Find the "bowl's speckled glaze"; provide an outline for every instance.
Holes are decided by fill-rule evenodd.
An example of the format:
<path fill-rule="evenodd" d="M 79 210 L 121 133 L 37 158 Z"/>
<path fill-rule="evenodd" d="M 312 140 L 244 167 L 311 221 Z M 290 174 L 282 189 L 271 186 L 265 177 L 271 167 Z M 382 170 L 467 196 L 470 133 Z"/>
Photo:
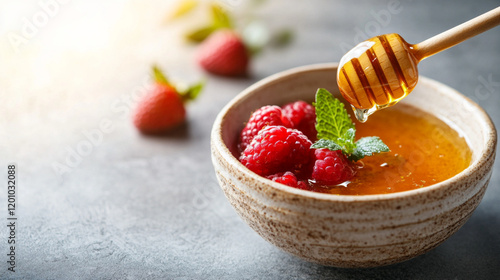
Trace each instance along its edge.
<path fill-rule="evenodd" d="M 486 113 L 472 101 L 447 86 L 426 78 L 421 78 L 415 91 L 402 101 L 434 114 L 461 132 L 466 138 L 473 152 L 472 163 L 467 169 L 450 179 L 434 185 L 415 190 L 391 194 L 356 196 L 341 196 L 317 193 L 291 188 L 260 177 L 243 166 L 233 154 L 239 133 L 252 111 L 269 104 L 281 105 L 299 99 L 312 101 L 317 88 L 324 87 L 340 99 L 340 94 L 336 85 L 337 63 L 301 67 L 277 74 L 263 80 L 248 88 L 232 100 L 219 114 L 214 124 L 211 137 L 212 161 L 221 187 L 229 201 L 245 222 L 266 240 L 287 252 L 307 260 L 330 266 L 345 267 L 371 267 L 391 264 L 407 260 L 434 248 L 453 234 L 465 223 L 482 199 L 490 178 L 494 161 L 497 137 L 495 127 Z"/>

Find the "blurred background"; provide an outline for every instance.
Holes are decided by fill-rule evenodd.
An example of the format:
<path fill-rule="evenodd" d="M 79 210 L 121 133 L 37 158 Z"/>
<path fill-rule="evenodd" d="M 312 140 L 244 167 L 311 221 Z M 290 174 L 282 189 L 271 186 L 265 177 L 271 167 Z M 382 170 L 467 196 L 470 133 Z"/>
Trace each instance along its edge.
<path fill-rule="evenodd" d="M 18 164 L 19 184 L 18 272 L 10 274 L 0 256 L 0 278 L 39 279 L 259 279 L 276 278 L 303 279 L 328 277 L 332 279 L 500 279 L 500 273 L 500 194 L 500 171 L 497 164 L 487 193 L 475 214 L 459 232 L 438 248 L 411 261 L 389 267 L 365 270 L 351 270 L 327 268 L 308 263 L 280 251 L 264 241 L 239 219 L 218 187 L 211 164 L 209 143 L 211 125 L 220 109 L 246 87 L 267 76 L 296 66 L 340 60 L 344 53 L 361 41 L 384 33 L 398 33 L 410 43 L 417 43 L 498 6 L 498 1 L 422 1 L 400 0 L 354 1 L 343 0 L 281 1 L 276 0 L 160 1 L 117 0 L 99 1 L 59 0 L 13 1 L 1 0 L 0 5 L 0 143 L 2 154 L 0 167 L 14 162 Z M 420 74 L 447 84 L 473 99 L 489 113 L 496 125 L 500 126 L 500 27 L 478 36 L 419 63 Z M 199 98 L 187 105 L 188 119 L 185 125 L 162 137 L 145 136 L 137 132 L 131 121 L 132 111 L 150 84 L 150 67 L 156 63 L 175 81 L 190 83 L 205 78 L 207 83 Z M 213 75 L 203 70 L 195 59 L 200 44 L 189 40 L 185 37 L 212 22 L 210 8 L 214 3 L 231 17 L 234 29 L 260 50 L 252 57 L 248 76 L 235 78 Z M 6 208 L 6 191 L 0 193 L 0 210 Z M 4 225 L 0 230 L 0 236 L 8 236 Z M 6 221 L 7 213 L 1 210 L 0 218 Z M 3 257 L 7 251 L 0 246 Z"/>

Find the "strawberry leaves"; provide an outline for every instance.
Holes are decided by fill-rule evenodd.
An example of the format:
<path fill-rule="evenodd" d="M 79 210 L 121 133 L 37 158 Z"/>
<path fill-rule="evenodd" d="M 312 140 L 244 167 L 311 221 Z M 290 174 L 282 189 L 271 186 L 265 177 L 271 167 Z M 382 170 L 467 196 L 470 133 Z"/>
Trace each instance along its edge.
<path fill-rule="evenodd" d="M 162 71 L 157 65 L 152 65 L 152 72 L 154 81 L 159 84 L 166 85 L 174 89 L 181 98 L 182 102 L 185 103 L 192 100 L 196 99 L 201 92 L 205 85 L 205 80 L 202 80 L 197 83 L 188 86 L 176 85 L 172 84 L 167 78 Z"/>
<path fill-rule="evenodd" d="M 216 4 L 212 4 L 210 8 L 211 12 L 211 22 L 209 25 L 203 26 L 199 28 L 187 33 L 185 37 L 192 42 L 199 43 L 203 41 L 213 33 L 220 29 L 233 29 L 233 21 L 228 13 L 221 6 Z"/>
<path fill-rule="evenodd" d="M 199 1 L 195 0 L 182 0 L 174 10 L 172 14 L 168 17 L 168 20 L 172 20 L 180 18 L 189 13 L 199 4 Z"/>
<path fill-rule="evenodd" d="M 205 85 L 205 80 L 203 80 L 199 82 L 189 86 L 186 90 L 180 91 L 182 90 L 178 90 L 179 93 L 183 102 L 191 101 L 192 100 L 196 99 L 201 92 Z"/>
<path fill-rule="evenodd" d="M 156 83 L 172 86 L 166 77 L 157 65 L 153 65 L 152 69 L 153 77 L 153 78 Z"/>

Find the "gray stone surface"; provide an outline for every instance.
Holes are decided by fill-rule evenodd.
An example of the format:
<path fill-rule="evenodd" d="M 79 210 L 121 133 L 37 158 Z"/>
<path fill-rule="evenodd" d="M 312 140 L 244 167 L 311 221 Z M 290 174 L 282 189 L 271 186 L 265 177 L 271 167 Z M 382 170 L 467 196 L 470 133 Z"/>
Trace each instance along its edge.
<path fill-rule="evenodd" d="M 163 20 L 172 1 L 107 1 L 105 5 L 90 1 L 55 2 L 50 14 L 36 1 L 0 2 L 0 145 L 2 153 L 0 167 L 6 172 L 8 163 L 17 162 L 18 181 L 16 273 L 7 272 L 7 195 L 5 182 L 0 194 L 0 245 L 0 279 L 352 279 L 500 279 L 500 165 L 496 164 L 489 188 L 483 200 L 466 225 L 442 245 L 426 254 L 400 264 L 375 269 L 343 269 L 324 267 L 303 261 L 278 250 L 263 240 L 239 219 L 218 187 L 210 160 L 209 137 L 212 123 L 219 110 L 240 91 L 263 77 L 293 67 L 313 63 L 338 61 L 348 45 L 354 45 L 355 38 L 395 32 L 414 44 L 497 6 L 499 1 L 267 1 L 254 12 L 273 29 L 293 27 L 296 38 L 288 48 L 268 49 L 255 59 L 251 78 L 231 79 L 209 76 L 207 87 L 200 99 L 189 105 L 189 122 L 169 135 L 150 137 L 139 135 L 131 124 L 129 111 L 145 82 L 149 65 L 155 61 L 178 79 L 192 81 L 204 75 L 193 62 L 194 47 L 179 40 L 183 30 L 195 24 L 188 19 L 166 25 Z M 496 125 L 500 126 L 500 27 L 488 32 L 420 63 L 420 73 L 449 85 L 475 100 L 490 114 Z M 246 4 L 242 1 L 221 1 L 237 14 L 244 14 Z M 13 32 L 26 39 L 16 47 L 11 40 Z M 27 21 L 38 24 L 25 35 Z M 63 175 L 55 169 L 54 164 L 65 167 Z M 47 23 L 39 13 L 47 13 Z"/>

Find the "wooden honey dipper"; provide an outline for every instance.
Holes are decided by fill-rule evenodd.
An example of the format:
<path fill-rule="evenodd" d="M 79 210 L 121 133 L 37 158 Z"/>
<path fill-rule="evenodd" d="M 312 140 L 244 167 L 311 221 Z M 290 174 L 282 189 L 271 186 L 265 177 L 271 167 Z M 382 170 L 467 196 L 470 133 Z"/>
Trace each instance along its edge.
<path fill-rule="evenodd" d="M 341 94 L 352 106 L 357 119 L 362 122 L 366 121 L 368 116 L 377 110 L 391 106 L 409 94 L 416 86 L 418 79 L 418 72 L 417 65 L 421 60 L 453 46 L 490 29 L 500 24 L 500 6 L 492 10 L 455 27 L 417 44 L 408 44 L 399 34 L 388 34 L 374 37 L 359 44 L 342 57 L 337 74 L 337 81 Z"/>

